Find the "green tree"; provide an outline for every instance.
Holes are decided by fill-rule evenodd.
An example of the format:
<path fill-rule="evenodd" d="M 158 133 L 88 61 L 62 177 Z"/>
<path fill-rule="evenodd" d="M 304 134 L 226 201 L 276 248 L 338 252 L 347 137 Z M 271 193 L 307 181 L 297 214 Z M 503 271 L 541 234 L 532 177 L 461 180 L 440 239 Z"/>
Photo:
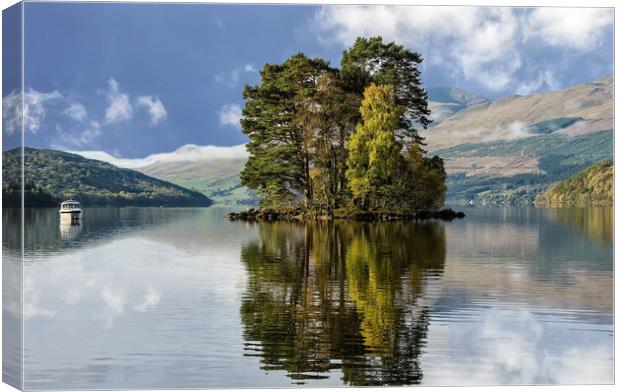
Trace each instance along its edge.
<path fill-rule="evenodd" d="M 430 112 L 427 101 L 427 93 L 422 87 L 420 71 L 418 67 L 423 60 L 421 55 L 393 42 L 385 44 L 381 37 L 362 38 L 358 37 L 352 47 L 343 53 L 340 75 L 342 79 L 349 89 L 361 95 L 367 86 L 373 83 L 393 86 L 398 104 L 405 108 L 399 118 L 399 130 L 397 135 L 407 143 L 422 143 L 423 139 L 418 133 L 418 127 L 426 128 L 431 122 L 429 118 Z"/>
<path fill-rule="evenodd" d="M 296 116 L 306 135 L 311 154 L 311 169 L 310 174 L 313 193 L 313 207 L 320 212 L 327 212 L 328 216 L 333 216 L 334 210 L 346 197 L 346 179 L 345 174 L 347 153 L 346 142 L 353 130 L 359 107 L 359 98 L 354 94 L 346 92 L 343 88 L 337 74 L 333 72 L 325 72 L 319 76 L 315 90 L 303 95 L 298 96 L 297 114 Z"/>
<path fill-rule="evenodd" d="M 241 183 L 257 191 L 261 206 L 274 208 L 283 213 L 303 207 L 303 212 L 314 212 L 334 216 L 334 210 L 354 204 L 365 209 L 386 212 L 404 212 L 405 207 L 414 209 L 434 207 L 442 204 L 445 191 L 443 163 L 438 157 L 426 158 L 418 128 L 430 124 L 426 93 L 421 86 L 419 66 L 422 60 L 419 54 L 394 43 L 384 44 L 381 37 L 357 39 L 353 47 L 344 52 L 340 70 L 332 68 L 324 59 L 311 59 L 300 53 L 293 56 L 281 64 L 267 64 L 261 71 L 261 83 L 256 86 L 246 86 L 244 93 L 245 105 L 241 122 L 243 132 L 251 139 L 247 146 L 249 158 L 241 174 Z M 363 96 L 369 91 L 372 97 Z"/>
<path fill-rule="evenodd" d="M 429 157 L 425 157 L 421 148 L 415 145 L 405 152 L 399 161 L 395 178 L 395 183 L 392 190 L 393 203 L 404 211 L 415 211 L 423 209 L 431 209 L 440 208 L 443 204 L 445 199 L 446 185 L 445 186 L 446 174 L 443 159 L 438 156 Z"/>
<path fill-rule="evenodd" d="M 247 148 L 250 156 L 241 174 L 241 183 L 257 191 L 264 206 L 282 208 L 298 205 L 301 198 L 306 206 L 312 202 L 312 189 L 310 177 L 310 138 L 303 124 L 297 116 L 299 103 L 297 97 L 311 94 L 316 88 L 318 77 L 324 72 L 333 72 L 326 61 L 319 59 L 311 59 L 300 53 L 291 57 L 282 64 L 266 64 L 261 71 L 261 84 L 254 86 L 246 86 L 244 93 L 245 104 L 241 121 L 242 130 L 250 139 Z"/>
<path fill-rule="evenodd" d="M 398 163 L 402 145 L 396 138 L 395 133 L 399 124 L 399 119 L 403 112 L 403 108 L 397 104 L 393 91 L 393 87 L 389 85 L 377 85 L 373 84 L 366 88 L 360 110 L 362 121 L 356 128 L 348 143 L 349 154 L 347 160 L 348 169 L 346 174 L 352 194 L 362 208 L 386 207 L 385 196 L 389 191 L 394 169 Z"/>

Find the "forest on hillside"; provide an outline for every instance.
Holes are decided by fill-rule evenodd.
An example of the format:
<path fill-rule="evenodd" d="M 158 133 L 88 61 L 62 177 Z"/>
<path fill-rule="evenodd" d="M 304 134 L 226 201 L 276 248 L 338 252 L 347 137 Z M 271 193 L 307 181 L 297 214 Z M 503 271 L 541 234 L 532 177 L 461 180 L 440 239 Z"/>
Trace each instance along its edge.
<path fill-rule="evenodd" d="M 540 205 L 576 205 L 580 206 L 593 205 L 613 205 L 613 163 L 610 161 L 602 161 L 576 174 L 565 180 L 555 183 L 546 191 L 537 197 L 536 203 Z"/>
<path fill-rule="evenodd" d="M 171 183 L 153 178 L 133 170 L 119 168 L 107 163 L 60 151 L 24 148 L 24 206 L 29 207 L 45 207 L 58 206 L 62 200 L 70 197 L 78 200 L 84 205 L 151 206 L 210 206 L 211 200 L 199 192 L 192 191 Z M 3 178 L 2 189 L 3 205 L 7 207 L 21 207 L 22 149 L 18 148 L 3 153 Z"/>

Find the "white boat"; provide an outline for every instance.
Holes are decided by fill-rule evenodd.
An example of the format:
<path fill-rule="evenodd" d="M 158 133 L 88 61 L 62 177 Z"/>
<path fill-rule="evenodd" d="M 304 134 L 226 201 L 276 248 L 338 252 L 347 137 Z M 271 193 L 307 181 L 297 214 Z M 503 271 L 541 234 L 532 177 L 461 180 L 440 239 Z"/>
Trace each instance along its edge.
<path fill-rule="evenodd" d="M 82 212 L 82 210 L 79 202 L 71 199 L 62 202 L 59 210 L 61 222 L 75 222 L 80 220 Z"/>

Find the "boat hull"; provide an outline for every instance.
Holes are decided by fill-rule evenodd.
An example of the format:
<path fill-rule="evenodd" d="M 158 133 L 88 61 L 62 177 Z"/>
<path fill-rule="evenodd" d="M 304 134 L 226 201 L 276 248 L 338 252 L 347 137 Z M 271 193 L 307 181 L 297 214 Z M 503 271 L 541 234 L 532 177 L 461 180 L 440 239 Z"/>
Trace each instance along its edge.
<path fill-rule="evenodd" d="M 79 221 L 81 217 L 82 212 L 80 211 L 61 211 L 60 214 L 60 219 L 61 223 L 71 223 Z"/>

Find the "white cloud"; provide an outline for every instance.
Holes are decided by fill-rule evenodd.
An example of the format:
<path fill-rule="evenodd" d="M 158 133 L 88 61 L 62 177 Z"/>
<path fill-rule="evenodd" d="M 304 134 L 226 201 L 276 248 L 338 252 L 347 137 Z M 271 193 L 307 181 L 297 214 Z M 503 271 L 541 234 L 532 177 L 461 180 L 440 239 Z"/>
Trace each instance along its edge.
<path fill-rule="evenodd" d="M 150 116 L 150 123 L 153 127 L 158 124 L 167 117 L 167 112 L 163 104 L 159 98 L 150 96 L 142 96 L 137 99 L 137 105 L 146 108 Z"/>
<path fill-rule="evenodd" d="M 526 30 L 528 38 L 541 39 L 550 46 L 559 46 L 577 50 L 594 49 L 600 45 L 605 28 L 613 24 L 613 11 L 608 8 L 578 8 L 540 7 L 533 10 L 526 24 Z"/>
<path fill-rule="evenodd" d="M 514 92 L 519 95 L 529 95 L 538 91 L 545 87 L 549 89 L 549 90 L 553 90 L 561 88 L 560 84 L 557 80 L 553 71 L 548 70 L 544 70 L 539 72 L 537 76 L 527 82 L 524 82 L 517 86 Z"/>
<path fill-rule="evenodd" d="M 57 124 L 55 125 L 56 133 L 52 138 L 50 145 L 52 148 L 64 150 L 69 150 L 73 147 L 82 147 L 92 145 L 94 140 L 102 134 L 102 127 L 101 123 L 95 120 L 91 120 L 85 128 L 78 132 L 74 131 L 68 133 L 64 128 Z"/>
<path fill-rule="evenodd" d="M 247 72 L 255 73 L 259 71 L 251 64 L 246 64 L 244 67 L 244 71 Z"/>
<path fill-rule="evenodd" d="M 98 121 L 92 120 L 87 128 L 81 133 L 80 137 L 80 141 L 82 145 L 90 145 L 94 139 L 98 137 L 101 133 L 101 125 Z"/>
<path fill-rule="evenodd" d="M 236 104 L 229 104 L 223 106 L 220 111 L 219 116 L 220 120 L 220 124 L 225 125 L 229 125 L 235 127 L 240 128 L 240 120 L 242 115 L 242 111 L 240 106 Z"/>
<path fill-rule="evenodd" d="M 239 70 L 235 69 L 228 73 L 224 73 L 218 74 L 213 77 L 216 82 L 224 84 L 230 87 L 234 87 L 238 85 L 240 80 L 240 75 Z"/>
<path fill-rule="evenodd" d="M 533 65 L 524 49 L 528 44 L 571 49 L 595 48 L 600 42 L 607 28 L 612 24 L 613 13 L 611 9 L 542 8 L 530 9 L 500 7 L 380 6 L 348 6 L 324 6 L 315 15 L 313 26 L 319 31 L 318 38 L 323 45 L 350 46 L 358 36 L 382 36 L 386 42 L 395 41 L 421 53 L 430 65 L 440 66 L 455 77 L 475 82 L 492 91 L 503 90 L 518 83 L 517 76 L 526 66 L 533 69 L 534 75 L 544 72 L 543 65 Z"/>
<path fill-rule="evenodd" d="M 120 93 L 118 83 L 111 77 L 108 82 L 108 90 L 106 94 L 109 104 L 105 112 L 105 123 L 107 124 L 117 122 L 130 120 L 133 116 L 133 108 L 130 102 L 129 96 L 125 93 Z"/>
<path fill-rule="evenodd" d="M 94 159 L 110 163 L 118 167 L 131 168 L 140 168 L 151 164 L 165 162 L 189 162 L 210 161 L 220 159 L 234 159 L 236 160 L 247 159 L 247 152 L 244 144 L 229 147 L 206 145 L 208 146 L 187 145 L 183 146 L 172 152 L 166 153 L 153 154 L 143 158 L 137 158 L 133 159 L 116 157 L 104 151 L 70 151 L 90 159 Z"/>
<path fill-rule="evenodd" d="M 3 125 L 6 133 L 10 135 L 21 130 L 22 122 L 25 131 L 28 131 L 34 134 L 38 131 L 46 115 L 47 110 L 46 106 L 50 103 L 61 98 L 62 94 L 55 90 L 47 93 L 37 91 L 29 87 L 23 95 L 23 109 L 22 106 L 22 95 L 18 92 L 14 91 L 3 97 L 2 108 Z"/>
<path fill-rule="evenodd" d="M 87 117 L 87 112 L 86 107 L 82 104 L 78 102 L 74 102 L 69 105 L 63 112 L 63 113 L 71 118 L 76 121 L 81 122 L 85 121 Z"/>

